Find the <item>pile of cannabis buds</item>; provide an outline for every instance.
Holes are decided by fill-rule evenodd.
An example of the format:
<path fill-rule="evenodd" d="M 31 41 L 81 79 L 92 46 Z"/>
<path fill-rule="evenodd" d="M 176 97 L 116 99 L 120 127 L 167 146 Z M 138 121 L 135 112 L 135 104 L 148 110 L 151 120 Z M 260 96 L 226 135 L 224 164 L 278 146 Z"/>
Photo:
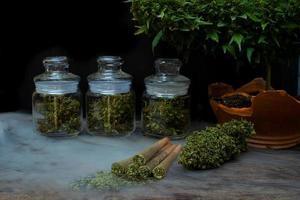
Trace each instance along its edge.
<path fill-rule="evenodd" d="M 72 184 L 74 189 L 79 189 L 83 187 L 93 188 L 101 190 L 104 189 L 116 189 L 127 186 L 145 183 L 150 180 L 161 179 L 165 177 L 169 168 L 179 154 L 178 162 L 186 168 L 189 169 L 206 169 L 218 167 L 228 161 L 237 157 L 242 152 L 247 151 L 247 144 L 246 139 L 256 133 L 252 123 L 245 120 L 232 120 L 232 121 L 213 127 L 206 128 L 205 130 L 200 131 L 196 131 L 186 138 L 186 143 L 182 150 L 181 145 L 176 145 L 171 143 L 169 138 L 164 138 L 158 141 L 149 147 L 138 153 L 130 158 L 113 163 L 111 168 L 111 172 L 107 172 L 101 171 L 96 173 L 96 176 L 84 178 Z"/>

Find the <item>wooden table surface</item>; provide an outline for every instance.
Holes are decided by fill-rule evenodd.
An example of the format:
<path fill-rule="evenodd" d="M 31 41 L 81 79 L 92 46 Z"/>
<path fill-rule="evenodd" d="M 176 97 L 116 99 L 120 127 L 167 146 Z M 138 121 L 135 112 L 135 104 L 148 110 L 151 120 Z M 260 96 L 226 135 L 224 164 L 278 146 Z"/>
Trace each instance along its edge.
<path fill-rule="evenodd" d="M 164 180 L 134 187 L 125 188 L 115 191 L 71 191 L 70 183 L 81 178 L 94 174 L 97 170 L 109 170 L 112 162 L 125 158 L 153 143 L 155 139 L 142 136 L 138 130 L 131 137 L 119 138 L 95 137 L 84 135 L 70 139 L 56 139 L 44 137 L 34 133 L 30 114 L 14 113 L 1 113 L 0 118 L 0 200 L 15 199 L 27 200 L 44 199 L 56 200 L 61 199 L 141 199 L 178 199 L 182 200 L 203 199 L 207 200 L 214 199 L 300 199 L 300 147 L 287 150 L 271 150 L 249 149 L 248 153 L 243 153 L 238 159 L 227 163 L 218 169 L 197 171 L 188 171 L 175 162 Z M 198 123 L 196 127 L 204 127 L 205 123 Z M 175 141 L 180 144 L 185 141 Z"/>

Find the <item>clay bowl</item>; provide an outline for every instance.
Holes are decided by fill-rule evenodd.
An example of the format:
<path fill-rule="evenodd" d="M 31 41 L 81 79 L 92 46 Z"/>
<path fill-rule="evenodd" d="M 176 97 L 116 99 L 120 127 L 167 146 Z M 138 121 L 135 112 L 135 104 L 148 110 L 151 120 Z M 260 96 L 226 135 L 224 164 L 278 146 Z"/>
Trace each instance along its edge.
<path fill-rule="evenodd" d="M 242 118 L 253 122 L 256 130 L 256 135 L 249 139 L 248 142 L 249 146 L 261 148 L 282 149 L 293 147 L 300 143 L 300 101 L 293 97 L 283 90 L 273 90 L 263 91 L 263 90 L 257 95 L 252 97 L 252 105 L 248 108 L 231 108 L 217 102 L 212 98 L 210 99 L 210 103 L 219 123 L 223 123 L 235 119 L 240 119 Z"/>

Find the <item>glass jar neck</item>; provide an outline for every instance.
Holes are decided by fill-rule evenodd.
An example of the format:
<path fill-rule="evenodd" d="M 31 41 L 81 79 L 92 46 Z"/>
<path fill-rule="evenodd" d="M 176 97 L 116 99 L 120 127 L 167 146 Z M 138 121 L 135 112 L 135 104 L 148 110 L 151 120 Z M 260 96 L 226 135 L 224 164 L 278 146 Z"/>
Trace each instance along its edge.
<path fill-rule="evenodd" d="M 155 62 L 155 68 L 156 74 L 165 76 L 168 75 L 178 75 L 181 67 L 182 63 L 179 59 L 175 59 L 161 58 L 162 59 L 157 59 Z"/>
<path fill-rule="evenodd" d="M 46 73 L 47 72 L 51 72 L 49 73 L 54 72 L 68 72 L 68 68 L 67 70 L 66 66 L 60 65 L 58 66 L 45 66 Z"/>
<path fill-rule="evenodd" d="M 115 72 L 121 70 L 121 67 L 123 63 L 122 58 L 117 56 L 99 56 L 97 60 L 98 64 L 98 68 L 100 72 Z"/>
<path fill-rule="evenodd" d="M 98 67 L 98 71 L 103 72 L 115 72 L 120 70 L 121 69 L 121 65 L 111 65 L 103 64 L 99 64 Z"/>
<path fill-rule="evenodd" d="M 68 58 L 63 56 L 59 56 L 57 57 L 48 57 L 43 60 L 43 62 L 46 72 L 68 72 L 68 67 L 69 67 L 67 59 Z"/>

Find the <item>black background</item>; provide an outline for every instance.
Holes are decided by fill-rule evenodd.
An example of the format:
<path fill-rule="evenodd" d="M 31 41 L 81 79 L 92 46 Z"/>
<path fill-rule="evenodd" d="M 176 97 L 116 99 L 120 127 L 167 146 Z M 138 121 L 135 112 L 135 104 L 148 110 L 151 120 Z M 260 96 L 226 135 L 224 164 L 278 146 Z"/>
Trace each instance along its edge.
<path fill-rule="evenodd" d="M 133 35 L 135 30 L 129 10 L 130 4 L 116 0 L 114 1 L 101 1 L 97 3 L 89 3 L 81 1 L 65 3 L 50 1 L 29 5 L 24 3 L 14 2 L 9 5 L 1 5 L 0 16 L 0 59 L 1 70 L 0 81 L 0 112 L 19 110 L 31 111 L 31 95 L 34 90 L 33 77 L 43 72 L 42 59 L 47 56 L 65 55 L 69 57 L 70 67 L 70 72 L 82 76 L 81 89 L 83 93 L 87 90 L 86 76 L 97 70 L 96 59 L 98 55 L 121 55 L 125 61 L 124 70 L 134 76 L 134 85 L 137 96 L 137 112 L 140 111 L 141 98 L 144 88 L 143 79 L 154 72 L 153 62 L 156 57 L 167 56 L 175 56 L 172 50 L 161 46 L 154 57 L 151 50 L 151 39 Z M 196 53 L 182 69 L 182 73 L 192 79 L 191 91 L 192 99 L 192 114 L 195 119 L 213 119 L 207 100 L 207 84 L 217 81 L 223 81 L 238 86 L 257 76 L 264 76 L 264 70 L 260 68 L 254 68 L 250 66 L 242 66 L 237 73 L 234 62 L 227 58 L 219 58 L 205 57 Z M 289 65 L 284 64 L 278 64 L 273 71 L 273 84 L 276 88 L 285 89 L 292 94 L 296 94 L 296 81 L 297 77 L 296 60 L 292 60 Z"/>

